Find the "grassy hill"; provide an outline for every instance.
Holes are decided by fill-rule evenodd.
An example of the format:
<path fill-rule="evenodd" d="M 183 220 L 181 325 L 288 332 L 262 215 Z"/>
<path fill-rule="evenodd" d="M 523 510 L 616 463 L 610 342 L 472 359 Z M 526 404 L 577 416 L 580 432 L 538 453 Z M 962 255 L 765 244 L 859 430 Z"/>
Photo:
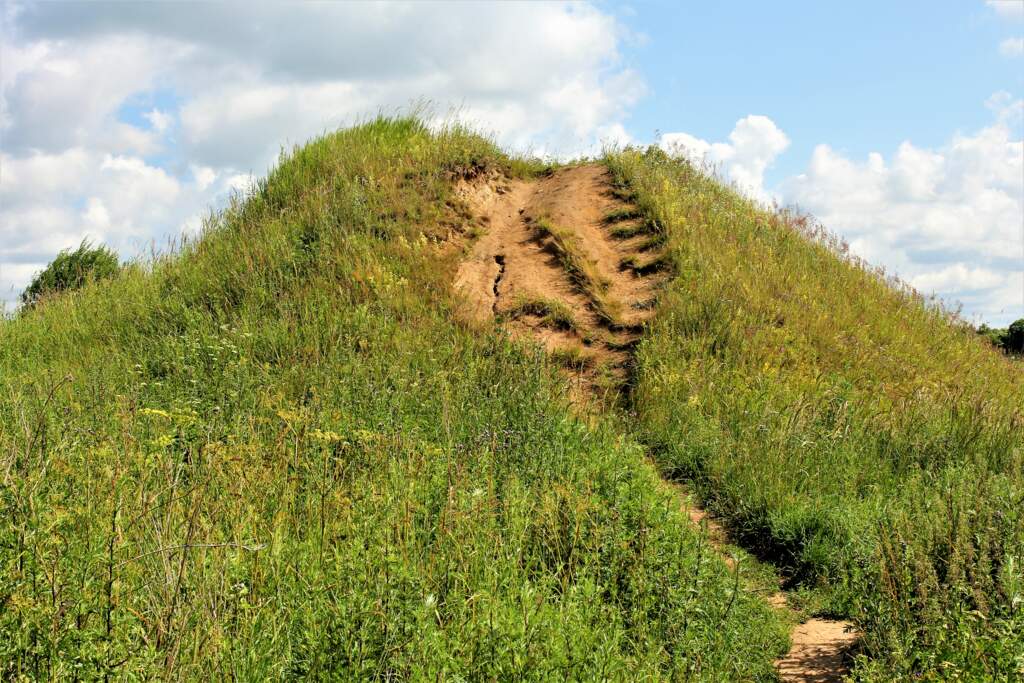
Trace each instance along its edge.
<path fill-rule="evenodd" d="M 786 650 L 787 614 L 768 606 L 751 577 L 727 567 L 650 464 L 694 487 L 740 543 L 780 569 L 808 611 L 848 616 L 865 632 L 857 676 L 882 681 L 912 674 L 938 679 L 1011 680 L 1024 668 L 1023 369 L 880 275 L 843 258 L 800 220 L 763 211 L 687 164 L 654 151 L 624 150 L 603 159 L 667 252 L 670 281 L 639 344 L 625 408 L 578 416 L 556 363 L 499 331 L 461 321 L 451 283 L 473 220 L 453 188 L 458 180 L 492 172 L 522 179 L 548 171 L 538 162 L 510 157 L 477 135 L 457 129 L 432 133 L 415 119 L 383 119 L 317 139 L 288 156 L 246 199 L 237 201 L 176 253 L 46 301 L 0 326 L 0 674 L 5 678 L 310 678 L 414 680 L 772 680 L 774 658 Z"/>
<path fill-rule="evenodd" d="M 874 661 L 861 667 L 859 675 L 891 680 L 916 674 L 939 679 L 1014 680 L 1024 673 L 1024 364 L 1007 358 L 911 290 L 845 254 L 844 247 L 804 217 L 767 213 L 686 163 L 672 160 L 657 151 L 611 154 L 606 161 L 669 241 L 678 272 L 640 351 L 634 400 L 641 431 L 667 475 L 693 481 L 712 510 L 725 519 L 737 540 L 786 570 L 792 585 L 818 588 L 819 610 L 851 616 L 864 630 L 864 649 Z"/>
<path fill-rule="evenodd" d="M 459 254 L 440 255 L 434 242 L 462 221 L 451 181 L 489 167 L 517 176 L 539 172 L 539 166 L 509 158 L 475 135 L 455 130 L 433 135 L 414 119 L 382 120 L 315 140 L 283 161 L 247 200 L 231 207 L 178 254 L 48 302 L 0 327 L 0 677 L 59 678 L 95 677 L 431 679 L 738 679 L 770 676 L 772 657 L 785 648 L 785 625 L 758 597 L 737 590 L 734 579 L 645 464 L 644 450 L 609 418 L 584 423 L 571 412 L 560 377 L 541 354 L 453 322 L 448 284 Z"/>

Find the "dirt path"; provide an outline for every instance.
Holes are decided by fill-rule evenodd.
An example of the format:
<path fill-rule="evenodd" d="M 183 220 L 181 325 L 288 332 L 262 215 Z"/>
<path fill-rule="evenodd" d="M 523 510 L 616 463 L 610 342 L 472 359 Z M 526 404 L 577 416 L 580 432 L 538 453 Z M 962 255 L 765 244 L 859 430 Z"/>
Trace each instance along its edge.
<path fill-rule="evenodd" d="M 496 317 L 515 337 L 534 339 L 560 362 L 573 379 L 575 400 L 583 402 L 616 394 L 628 377 L 632 345 L 638 341 L 643 323 L 650 317 L 656 291 L 666 278 L 654 247 L 660 240 L 637 220 L 612 212 L 630 208 L 615 197 L 605 168 L 592 165 L 562 169 L 539 181 L 495 180 L 463 184 L 460 196 L 486 228 L 459 269 L 455 286 L 466 301 L 468 315 L 481 321 Z M 616 239 L 614 235 L 636 232 L 633 237 Z"/>
<path fill-rule="evenodd" d="M 540 180 L 511 180 L 496 176 L 460 184 L 459 195 L 483 228 L 458 271 L 455 286 L 464 299 L 467 316 L 482 322 L 497 320 L 515 337 L 536 341 L 564 367 L 572 383 L 574 401 L 585 409 L 617 397 L 630 376 L 633 348 L 652 313 L 656 295 L 668 277 L 663 258 L 663 235 L 639 219 L 636 209 L 621 198 L 603 165 L 587 165 L 561 169 Z M 840 681 L 848 671 L 844 657 L 858 637 L 848 622 L 811 618 L 793 629 L 791 650 L 775 663 L 782 681 Z M 704 527 L 718 549 L 727 543 L 727 531 L 681 491 L 690 520 Z M 788 609 L 784 592 L 769 597 L 769 603 L 780 609 Z M 722 551 L 723 560 L 732 568 L 733 558 Z"/>
<path fill-rule="evenodd" d="M 849 621 L 818 618 L 810 618 L 796 626 L 791 634 L 791 647 L 785 656 L 775 660 L 775 666 L 782 681 L 825 683 L 839 682 L 850 672 L 846 655 L 852 650 L 859 636 Z M 728 542 L 728 535 L 725 529 L 702 508 L 692 502 L 692 498 L 683 491 L 679 492 L 685 503 L 685 510 L 693 523 L 706 529 L 711 543 L 721 550 Z M 789 609 L 786 593 L 779 591 L 767 597 L 767 601 L 773 606 L 780 609 Z M 731 569 L 736 563 L 732 556 L 723 552 L 722 558 Z"/>

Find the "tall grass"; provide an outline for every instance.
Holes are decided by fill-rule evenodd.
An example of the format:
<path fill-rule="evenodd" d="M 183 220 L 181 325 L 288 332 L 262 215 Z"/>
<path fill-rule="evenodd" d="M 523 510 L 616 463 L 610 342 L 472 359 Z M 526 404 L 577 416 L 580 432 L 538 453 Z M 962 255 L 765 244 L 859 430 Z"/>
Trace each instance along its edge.
<path fill-rule="evenodd" d="M 548 247 L 558 259 L 579 291 L 588 297 L 592 303 L 595 312 L 610 325 L 622 324 L 622 303 L 610 297 L 608 291 L 611 283 L 600 271 L 596 263 L 586 252 L 580 241 L 580 237 L 573 231 L 557 225 L 543 217 L 533 221 L 533 228 L 539 235 L 548 239 Z"/>
<path fill-rule="evenodd" d="M 644 465 L 644 450 L 608 421 L 573 418 L 555 368 L 502 337 L 454 325 L 447 294 L 452 264 L 433 245 L 460 224 L 450 181 L 492 167 L 527 175 L 535 166 L 505 156 L 483 138 L 455 129 L 432 133 L 414 119 L 381 119 L 315 140 L 289 156 L 246 197 L 212 220 L 204 235 L 175 254 L 50 300 L 0 327 L 0 678 L 350 679 L 727 680 L 766 678 L 785 638 L 777 617 L 762 602 L 736 590 L 735 580 Z"/>
<path fill-rule="evenodd" d="M 846 255 L 844 246 L 800 216 L 764 210 L 691 165 L 654 150 L 610 153 L 605 160 L 648 219 L 664 229 L 678 276 L 663 296 L 649 336 L 640 347 L 634 399 L 644 439 L 655 449 L 666 474 L 693 481 L 709 505 L 745 545 L 787 569 L 792 586 L 818 589 L 821 611 L 851 616 L 864 631 L 865 655 L 857 675 L 866 680 L 893 680 L 915 675 L 930 679 L 1017 680 L 1024 674 L 1024 370 L 1000 355 L 940 308 L 888 276 Z"/>
<path fill-rule="evenodd" d="M 521 295 L 516 296 L 507 314 L 509 317 L 516 318 L 526 315 L 531 315 L 540 318 L 539 324 L 557 329 L 573 331 L 578 330 L 580 326 L 572 309 L 560 300 L 533 294 Z"/>

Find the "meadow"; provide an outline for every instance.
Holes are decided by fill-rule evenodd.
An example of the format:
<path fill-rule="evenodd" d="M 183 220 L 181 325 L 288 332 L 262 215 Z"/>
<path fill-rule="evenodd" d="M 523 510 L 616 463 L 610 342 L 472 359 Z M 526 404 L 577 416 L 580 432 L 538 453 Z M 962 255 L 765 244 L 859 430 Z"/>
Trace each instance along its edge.
<path fill-rule="evenodd" d="M 785 649 L 788 624 L 723 563 L 649 465 L 647 449 L 615 414 L 581 419 L 571 409 L 559 371 L 537 351 L 457 320 L 448 288 L 459 250 L 446 244 L 468 220 L 451 190 L 454 180 L 494 168 L 513 176 L 540 173 L 542 164 L 508 157 L 487 140 L 457 128 L 432 132 L 414 118 L 382 118 L 317 139 L 285 156 L 264 181 L 209 220 L 201 236 L 77 291 L 47 298 L 0 326 L 0 677 L 7 679 L 98 679 L 571 680 L 771 680 L 773 658 Z M 658 328 L 649 355 L 669 328 Z"/>
<path fill-rule="evenodd" d="M 762 207 L 740 196 L 708 171 L 654 149 L 606 153 L 605 161 L 647 218 L 648 229 L 668 242 L 676 275 L 638 352 L 633 400 L 638 438 L 651 448 L 665 476 L 691 484 L 739 543 L 784 570 L 788 587 L 803 597 L 809 611 L 849 617 L 865 632 L 855 677 L 861 680 L 1020 680 L 1024 667 L 1024 365 L 997 352 L 956 317 L 886 274 L 849 255 L 845 245 L 804 215 Z"/>

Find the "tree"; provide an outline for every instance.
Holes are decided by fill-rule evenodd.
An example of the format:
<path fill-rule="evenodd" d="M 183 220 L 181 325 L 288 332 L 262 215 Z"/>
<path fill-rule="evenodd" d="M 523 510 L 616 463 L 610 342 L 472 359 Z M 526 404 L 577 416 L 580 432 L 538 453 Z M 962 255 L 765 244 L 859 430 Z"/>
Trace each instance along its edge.
<path fill-rule="evenodd" d="M 45 297 L 60 292 L 78 289 L 88 282 L 111 277 L 121 269 L 116 253 L 103 245 L 94 247 L 88 240 L 84 240 L 75 251 L 62 250 L 54 260 L 42 271 L 36 274 L 31 282 L 21 296 L 22 304 L 26 307 L 32 307 Z"/>
<path fill-rule="evenodd" d="M 999 349 L 1004 349 L 1007 330 L 1000 328 L 991 328 L 986 324 L 982 323 L 976 331 L 977 335 L 984 337 L 994 346 Z"/>
<path fill-rule="evenodd" d="M 1003 347 L 1007 352 L 1014 353 L 1024 353 L 1024 318 L 1014 321 L 1008 328 L 1004 338 Z"/>

